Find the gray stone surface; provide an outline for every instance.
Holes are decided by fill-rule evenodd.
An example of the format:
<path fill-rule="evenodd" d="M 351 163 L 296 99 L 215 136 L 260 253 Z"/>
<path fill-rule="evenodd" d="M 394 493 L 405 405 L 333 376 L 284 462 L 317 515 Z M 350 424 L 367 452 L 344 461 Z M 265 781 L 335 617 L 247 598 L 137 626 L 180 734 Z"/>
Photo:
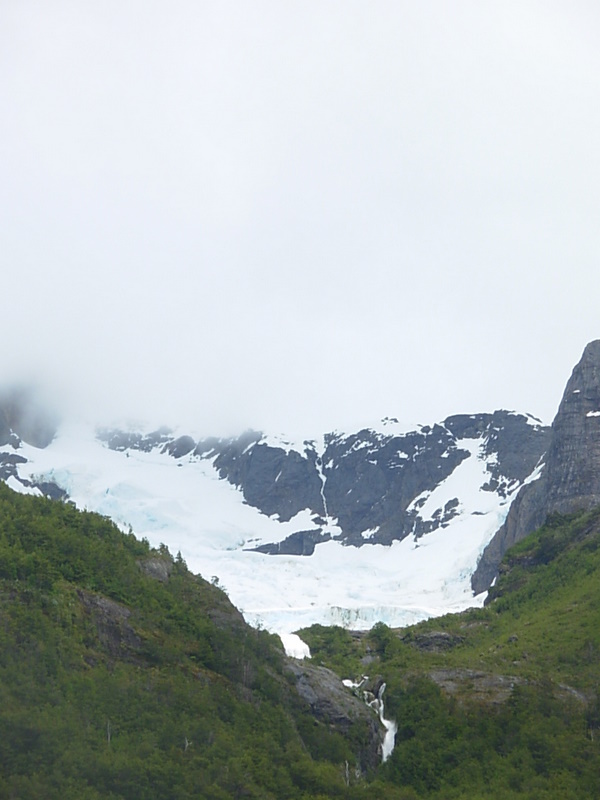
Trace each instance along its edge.
<path fill-rule="evenodd" d="M 348 689 L 341 682 L 339 677 L 333 672 L 325 667 L 315 666 L 303 661 L 288 659 L 287 669 L 293 677 L 296 690 L 300 696 L 308 705 L 312 714 L 318 721 L 330 726 L 345 735 L 356 729 L 362 731 L 365 745 L 358 755 L 361 770 L 366 771 L 377 767 L 381 760 L 381 749 L 385 731 L 376 714 Z"/>
<path fill-rule="evenodd" d="M 162 583 L 168 582 L 173 570 L 173 561 L 169 557 L 155 556 L 151 556 L 137 562 L 141 570 L 145 575 Z"/>
<path fill-rule="evenodd" d="M 135 432 L 128 432 L 117 429 L 107 428 L 101 428 L 96 431 L 97 438 L 101 441 L 104 441 L 110 449 L 118 451 L 124 451 L 128 449 L 133 449 L 145 452 L 149 452 L 154 449 L 161 446 L 165 447 L 174 441 L 169 427 L 162 427 L 148 434 L 143 434 Z"/>
<path fill-rule="evenodd" d="M 600 339 L 588 344 L 580 361 L 573 370 L 551 429 L 544 469 L 539 480 L 523 487 L 511 507 L 505 523 L 485 550 L 472 579 L 473 590 L 477 593 L 488 589 L 497 574 L 501 560 L 507 549 L 544 523 L 548 514 L 555 512 L 564 514 L 592 508 L 600 503 Z"/>
<path fill-rule="evenodd" d="M 288 451 L 259 442 L 247 444 L 244 436 L 240 440 L 235 440 L 222 449 L 215 461 L 215 467 L 221 476 L 242 489 L 246 502 L 269 516 L 276 514 L 281 521 L 287 521 L 305 508 L 310 508 L 314 513 L 324 514 L 323 501 L 321 495 L 321 483 L 315 464 L 315 454 L 304 456 L 294 450 Z"/>
<path fill-rule="evenodd" d="M 106 597 L 78 588 L 77 593 L 80 601 L 94 624 L 98 637 L 99 642 L 111 657 L 131 660 L 140 649 L 142 645 L 142 641 L 129 622 L 131 611 L 126 607 Z"/>
<path fill-rule="evenodd" d="M 335 520 L 341 531 L 337 538 L 350 545 L 389 544 L 410 534 L 419 537 L 448 524 L 457 511 L 460 498 L 451 498 L 432 520 L 423 521 L 411 504 L 418 495 L 434 490 L 470 453 L 459 444 L 463 439 L 484 439 L 486 455 L 497 455 L 496 463 L 490 465 L 487 488 L 505 497 L 531 473 L 547 446 L 548 429 L 531 424 L 524 416 L 505 411 L 497 411 L 491 414 L 455 415 L 438 424 L 399 435 L 389 435 L 366 428 L 351 434 L 326 433 L 324 453 L 318 454 L 313 442 L 305 442 L 302 452 L 267 444 L 260 432 L 250 430 L 238 438 L 228 439 L 209 438 L 196 442 L 189 436 L 173 438 L 165 428 L 148 435 L 115 431 L 102 431 L 102 438 L 111 448 L 148 450 L 156 447 L 176 458 L 212 458 L 219 475 L 240 489 L 246 502 L 268 516 L 275 515 L 280 521 L 288 521 L 305 508 L 309 510 L 318 529 L 314 531 L 297 530 L 282 542 L 264 543 L 257 549 L 268 554 L 312 555 L 317 544 L 332 537 L 321 530 L 328 518 Z M 364 532 L 376 530 L 365 539 Z"/>
<path fill-rule="evenodd" d="M 164 446 L 163 451 L 167 452 L 175 458 L 181 458 L 191 452 L 196 446 L 194 439 L 191 436 L 183 435 L 174 440 L 169 442 Z"/>
<path fill-rule="evenodd" d="M 441 652 L 449 650 L 460 644 L 464 641 L 463 637 L 452 634 L 442 631 L 433 631 L 420 634 L 410 639 L 410 644 L 420 650 L 428 652 Z"/>
<path fill-rule="evenodd" d="M 298 531 L 291 535 L 281 542 L 265 544 L 252 549 L 253 551 L 273 555 L 296 555 L 309 556 L 313 554 L 317 544 L 331 539 L 330 534 L 325 534 L 320 530 L 316 530 Z"/>
<path fill-rule="evenodd" d="M 516 677 L 483 672 L 467 669 L 452 668 L 454 669 L 438 669 L 430 672 L 429 677 L 446 693 L 460 698 L 464 696 L 468 698 L 470 702 L 475 700 L 493 705 L 500 705 L 509 700 L 515 687 L 527 683 L 524 679 Z"/>

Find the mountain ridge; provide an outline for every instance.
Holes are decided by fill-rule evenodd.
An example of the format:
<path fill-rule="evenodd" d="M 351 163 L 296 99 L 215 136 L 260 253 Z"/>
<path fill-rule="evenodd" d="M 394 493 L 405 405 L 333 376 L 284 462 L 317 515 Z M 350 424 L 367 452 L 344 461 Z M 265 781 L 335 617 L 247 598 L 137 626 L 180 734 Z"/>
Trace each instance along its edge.
<path fill-rule="evenodd" d="M 556 415 L 549 432 L 548 447 L 539 479 L 522 487 L 518 493 L 503 525 L 484 551 L 472 579 L 472 586 L 476 593 L 489 587 L 496 576 L 502 556 L 508 549 L 544 523 L 547 516 L 554 513 L 565 514 L 583 510 L 589 510 L 600 503 L 600 340 L 594 340 L 587 345 L 567 384 Z"/>
<path fill-rule="evenodd" d="M 164 541 L 174 550 L 181 550 L 195 571 L 218 578 L 250 621 L 285 633 L 314 622 L 366 629 L 379 620 L 395 626 L 479 604 L 498 574 L 499 563 L 506 549 L 543 523 L 548 513 L 587 509 L 600 502 L 600 341 L 589 342 L 569 381 L 552 427 L 546 427 L 533 417 L 508 411 L 450 416 L 441 422 L 406 430 L 393 416 L 353 432 L 331 432 L 312 439 L 296 440 L 252 430 L 234 438 L 198 437 L 164 428 L 151 431 L 59 426 L 22 392 L 0 397 L 0 478 L 16 490 L 65 499 L 105 515 L 157 545 Z"/>
<path fill-rule="evenodd" d="M 175 785 L 179 796 L 242 797 L 447 798 L 595 798 L 598 794 L 598 733 L 600 729 L 598 591 L 600 564 L 600 342 L 591 342 L 574 370 L 550 431 L 510 412 L 447 418 L 444 423 L 386 437 L 371 429 L 300 444 L 304 451 L 254 431 L 242 440 L 198 440 L 163 430 L 147 433 L 107 433 L 59 428 L 43 448 L 6 426 L 0 448 L 0 468 L 5 482 L 25 494 L 63 493 L 64 503 L 22 497 L 0 486 L 2 524 L 0 659 L 3 693 L 0 793 L 21 797 L 172 797 Z M 192 575 L 180 553 L 173 559 L 163 544 L 153 551 L 143 533 L 196 547 L 203 568 L 231 564 L 231 577 L 248 578 L 239 568 L 254 570 L 255 586 L 272 596 L 298 578 L 290 569 L 323 561 L 330 589 L 364 605 L 339 609 L 366 621 L 365 593 L 376 580 L 374 599 L 397 601 L 404 577 L 416 572 L 425 595 L 447 580 L 445 600 L 460 598 L 455 610 L 483 602 L 467 589 L 485 537 L 489 543 L 480 564 L 497 548 L 496 581 L 485 605 L 397 631 L 382 622 L 390 609 L 372 604 L 372 630 L 361 634 L 315 625 L 302 632 L 318 663 L 286 662 L 267 631 L 251 629 L 217 586 Z M 373 495 L 372 515 L 387 509 L 381 479 L 384 463 L 393 478 L 411 464 L 403 509 L 411 528 L 402 539 L 373 543 L 363 525 L 378 519 L 362 513 Z M 359 699 L 350 697 L 331 667 L 357 692 L 367 685 L 369 702 L 385 689 L 386 715 L 397 721 L 389 758 L 380 767 L 382 730 Z M 260 547 L 289 543 L 302 534 L 307 555 L 259 552 Z M 70 504 L 93 505 L 138 535 L 119 533 L 108 520 L 80 512 Z M 297 590 L 310 587 L 308 580 L 296 585 L 289 619 L 315 621 L 314 605 L 302 617 Z M 312 470 L 313 480 L 299 504 L 291 492 L 303 470 Z M 362 502 L 338 514 L 347 484 L 361 491 Z M 449 610 L 447 604 L 418 609 L 421 618 Z M 462 575 L 453 559 L 458 545 L 465 547 Z M 544 437 L 545 454 L 528 473 Z M 515 545 L 505 531 L 510 528 L 520 539 Z M 261 480 L 275 491 L 260 493 Z"/>
<path fill-rule="evenodd" d="M 1 477 L 14 489 L 73 500 L 79 507 L 98 511 L 157 546 L 162 542 L 182 553 L 194 571 L 218 578 L 250 621 L 284 633 L 317 621 L 365 628 L 380 620 L 399 625 L 473 604 L 469 577 L 483 547 L 499 527 L 518 488 L 534 470 L 545 447 L 546 428 L 533 418 L 500 410 L 491 414 L 455 415 L 438 424 L 407 432 L 393 418 L 351 434 L 329 433 L 317 440 L 294 442 L 253 431 L 231 439 L 195 439 L 188 435 L 173 435 L 165 428 L 150 432 L 59 427 L 52 442 L 40 449 L 16 437 L 0 448 Z"/>

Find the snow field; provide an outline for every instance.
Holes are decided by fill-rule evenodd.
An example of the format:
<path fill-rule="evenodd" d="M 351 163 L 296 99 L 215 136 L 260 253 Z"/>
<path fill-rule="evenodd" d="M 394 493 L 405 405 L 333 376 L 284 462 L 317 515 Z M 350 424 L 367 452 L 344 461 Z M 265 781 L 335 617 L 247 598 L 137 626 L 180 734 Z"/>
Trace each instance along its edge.
<path fill-rule="evenodd" d="M 397 628 L 430 617 L 482 604 L 484 596 L 474 597 L 469 582 L 481 552 L 504 520 L 511 502 L 481 488 L 489 479 L 482 440 L 466 439 L 456 443 L 470 454 L 433 492 L 418 497 L 412 502 L 423 519 L 429 519 L 452 498 L 459 498 L 458 513 L 444 526 L 416 540 L 411 535 L 388 546 L 367 543 L 359 549 L 334 541 L 320 543 L 311 557 L 281 555 L 273 556 L 249 551 L 261 543 L 281 541 L 295 531 L 318 528 L 307 509 L 285 524 L 245 504 L 241 491 L 218 477 L 211 460 L 186 457 L 178 460 L 160 452 L 112 451 L 97 440 L 91 428 L 72 426 L 64 429 L 44 451 L 25 445 L 19 451 L 29 462 L 19 466 L 20 478 L 53 481 L 66 490 L 78 507 L 101 513 L 155 546 L 165 543 L 173 554 L 180 552 L 191 570 L 210 580 L 216 577 L 249 622 L 285 635 L 313 623 L 336 624 L 353 629 L 368 629 L 378 620 Z M 335 533 L 335 520 L 327 520 Z"/>

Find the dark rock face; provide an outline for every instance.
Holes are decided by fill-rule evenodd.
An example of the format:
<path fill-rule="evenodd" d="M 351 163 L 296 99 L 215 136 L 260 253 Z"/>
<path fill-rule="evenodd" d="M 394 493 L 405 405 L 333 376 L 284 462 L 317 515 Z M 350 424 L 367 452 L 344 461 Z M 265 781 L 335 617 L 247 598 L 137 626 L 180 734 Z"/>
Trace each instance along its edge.
<path fill-rule="evenodd" d="M 377 534 L 368 540 L 375 543 L 389 544 L 412 533 L 418 536 L 440 527 L 445 527 L 456 512 L 458 499 L 451 500 L 434 520 L 424 521 L 419 517 L 418 508 L 410 508 L 412 501 L 422 493 L 431 491 L 450 475 L 470 454 L 458 444 L 465 439 L 485 439 L 485 455 L 497 454 L 497 461 L 490 471 L 489 491 L 498 491 L 504 496 L 532 472 L 546 446 L 546 429 L 541 426 L 532 426 L 524 416 L 498 410 L 492 414 L 451 416 L 442 423 L 405 434 L 387 437 L 368 430 L 346 437 L 326 437 L 327 446 L 323 458 L 326 479 L 325 492 L 329 514 L 337 518 L 348 543 L 356 545 L 364 544 L 363 531 L 378 528 Z"/>
<path fill-rule="evenodd" d="M 419 536 L 439 527 L 445 527 L 456 512 L 458 498 L 449 501 L 432 520 L 421 520 L 418 507 L 411 507 L 412 501 L 421 494 L 435 489 L 470 453 L 459 445 L 464 439 L 485 439 L 485 455 L 497 454 L 496 462 L 490 466 L 488 488 L 504 497 L 524 480 L 533 470 L 547 446 L 547 428 L 530 424 L 526 417 L 501 410 L 491 414 L 451 416 L 442 424 L 399 435 L 387 435 L 368 429 L 349 435 L 327 434 L 322 455 L 318 456 L 313 443 L 308 443 L 303 454 L 249 443 L 235 453 L 230 447 L 227 452 L 227 468 L 223 469 L 225 458 L 218 456 L 214 466 L 221 466 L 222 474 L 242 489 L 246 501 L 268 514 L 276 513 L 284 521 L 304 508 L 309 508 L 315 517 L 335 519 L 342 533 L 336 537 L 351 545 L 360 546 L 369 543 L 389 544 L 412 533 Z M 310 552 L 305 539 L 275 544 L 268 552 L 301 554 Z"/>
<path fill-rule="evenodd" d="M 19 464 L 27 464 L 27 459 L 15 452 L 8 451 L 0 452 L 0 481 L 7 481 L 11 478 L 18 482 L 23 486 L 32 489 L 37 488 L 44 495 L 52 500 L 66 500 L 68 494 L 62 488 L 52 481 L 31 481 L 20 477 L 18 470 Z M 7 444 L 14 450 L 18 450 L 21 444 L 21 441 L 18 436 L 11 432 L 8 438 L 8 442 L 4 442 L 5 447 Z"/>
<path fill-rule="evenodd" d="M 195 448 L 196 444 L 192 437 L 188 436 L 182 436 L 165 445 L 165 451 L 167 452 L 175 458 L 180 458 L 188 454 Z"/>
<path fill-rule="evenodd" d="M 147 576 L 162 583 L 167 583 L 173 570 L 173 562 L 169 557 L 152 556 L 139 561 L 138 564 L 142 572 Z"/>
<path fill-rule="evenodd" d="M 43 495 L 55 500 L 64 500 L 68 497 L 66 491 L 53 482 L 49 481 L 41 481 L 33 482 L 19 477 L 18 472 L 18 465 L 27 463 L 27 459 L 15 452 L 0 452 L 0 480 L 7 481 L 12 478 L 20 483 L 25 487 L 39 489 Z M 12 434 L 15 440 L 10 442 L 10 445 L 16 449 L 20 446 L 20 440 Z"/>
<path fill-rule="evenodd" d="M 365 744 L 358 755 L 360 766 L 363 772 L 373 769 L 381 762 L 381 749 L 385 731 L 375 713 L 343 686 L 338 676 L 329 669 L 289 659 L 287 669 L 294 678 L 296 690 L 300 696 L 309 706 L 312 714 L 317 720 L 330 726 L 345 735 L 357 730 L 362 730 L 362 738 Z"/>
<path fill-rule="evenodd" d="M 69 497 L 66 491 L 55 483 L 48 481 L 42 481 L 29 484 L 33 487 L 37 487 L 42 493 L 44 495 L 50 499 L 55 500 L 65 500 Z"/>
<path fill-rule="evenodd" d="M 547 429 L 524 416 L 505 411 L 488 414 L 451 416 L 442 423 L 399 434 L 385 432 L 385 420 L 382 431 L 364 429 L 348 435 L 335 433 L 326 434 L 321 444 L 308 440 L 296 448 L 273 445 L 261 432 L 249 431 L 235 439 L 210 438 L 195 442 L 189 435 L 174 439 L 166 428 L 146 435 L 103 430 L 99 435 L 111 449 L 148 451 L 157 448 L 177 459 L 212 459 L 219 476 L 241 489 L 246 503 L 285 523 L 305 509 L 309 511 L 316 529 L 295 531 L 283 542 L 263 543 L 256 550 L 267 554 L 311 555 L 318 544 L 334 537 L 349 545 L 390 544 L 411 534 L 417 537 L 446 526 L 459 510 L 460 498 L 451 498 L 427 520 L 419 515 L 427 493 L 431 492 L 471 455 L 461 442 L 476 440 L 482 442 L 482 457 L 490 458 L 488 465 L 489 480 L 483 488 L 504 498 L 511 494 L 533 470 L 547 446 Z M 326 527 L 332 522 L 338 527 L 334 534 Z"/>
<path fill-rule="evenodd" d="M 569 513 L 579 509 L 588 509 L 600 503 L 600 341 L 594 341 L 587 346 L 580 362 L 575 368 L 568 383 L 552 427 L 552 436 L 546 462 L 545 478 L 548 507 L 547 512 Z"/>
<path fill-rule="evenodd" d="M 555 512 L 564 514 L 600 505 L 600 341 L 593 341 L 586 347 L 581 360 L 574 369 L 566 388 L 552 427 L 543 471 L 540 478 L 522 488 L 512 505 L 505 523 L 487 547 L 473 576 L 472 585 L 476 593 L 487 590 L 498 573 L 500 562 L 507 549 L 543 524 L 548 514 Z"/>
<path fill-rule="evenodd" d="M 504 496 L 530 475 L 548 444 L 549 438 L 549 429 L 541 425 L 524 424 L 525 417 L 504 411 L 496 411 L 492 415 L 482 414 L 469 417 L 462 415 L 449 417 L 444 424 L 458 438 L 475 438 L 481 436 L 487 436 L 485 451 L 487 455 L 497 454 L 497 462 L 490 470 L 490 482 L 487 488 L 491 491 L 498 491 Z"/>
<path fill-rule="evenodd" d="M 493 705 L 501 705 L 509 700 L 515 688 L 526 683 L 524 679 L 515 677 L 482 672 L 466 669 L 438 669 L 430 672 L 429 676 L 446 694 L 459 697 L 468 697 L 470 701 L 475 699 L 481 703 Z"/>
<path fill-rule="evenodd" d="M 245 499 L 248 504 L 259 509 L 268 516 L 276 514 L 281 521 L 287 521 L 305 508 L 309 508 L 320 515 L 324 513 L 323 500 L 321 496 L 321 482 L 315 466 L 315 451 L 303 455 L 293 450 L 287 452 L 281 448 L 273 447 L 255 440 L 248 443 L 246 436 L 232 442 L 221 451 L 215 461 L 215 467 L 221 476 L 243 489 Z"/>
<path fill-rule="evenodd" d="M 328 534 L 324 534 L 320 529 L 315 531 L 314 530 L 300 531 L 294 533 L 281 542 L 265 544 L 252 549 L 256 552 L 259 552 L 271 555 L 298 555 L 309 556 L 313 554 L 316 546 L 319 543 L 330 540 L 331 536 Z"/>
<path fill-rule="evenodd" d="M 78 588 L 77 593 L 81 603 L 90 616 L 95 626 L 99 641 L 111 657 L 129 660 L 142 647 L 142 641 L 129 622 L 131 611 L 126 607 L 106 597 L 89 592 Z"/>
<path fill-rule="evenodd" d="M 162 445 L 165 448 L 169 445 L 176 448 L 175 442 L 180 440 L 173 440 L 170 429 L 166 427 L 163 427 L 148 434 L 143 434 L 135 432 L 127 432 L 116 429 L 111 429 L 101 428 L 96 431 L 97 438 L 101 441 L 105 442 L 110 449 L 117 451 L 125 451 L 128 449 L 133 449 L 145 452 L 149 452 Z"/>
<path fill-rule="evenodd" d="M 4 481 L 8 480 L 11 477 L 17 477 L 17 466 L 27 462 L 27 459 L 15 453 L 8 452 L 0 454 L 0 479 Z"/>
<path fill-rule="evenodd" d="M 443 631 L 433 631 L 420 634 L 410 641 L 410 644 L 422 651 L 431 652 L 441 652 L 449 650 L 460 644 L 464 639 L 459 636 L 450 634 Z"/>
<path fill-rule="evenodd" d="M 370 430 L 364 430 L 349 436 L 328 435 L 323 457 L 327 508 L 330 515 L 337 519 L 347 543 L 360 546 L 365 543 L 363 533 L 370 530 L 377 531 L 368 541 L 386 544 L 403 538 L 411 532 L 426 533 L 426 526 L 419 525 L 418 514 L 409 511 L 410 503 L 421 493 L 432 490 L 443 480 L 468 456 L 468 452 L 457 447 L 455 437 L 445 427 L 437 425 L 399 436 L 386 436 Z"/>

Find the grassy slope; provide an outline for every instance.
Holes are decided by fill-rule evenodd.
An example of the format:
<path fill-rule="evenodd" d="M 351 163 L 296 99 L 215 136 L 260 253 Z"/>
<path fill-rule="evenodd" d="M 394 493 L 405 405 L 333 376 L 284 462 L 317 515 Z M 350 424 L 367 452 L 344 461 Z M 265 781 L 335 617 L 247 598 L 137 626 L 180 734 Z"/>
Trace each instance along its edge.
<path fill-rule="evenodd" d="M 600 639 L 600 513 L 553 520 L 510 553 L 490 607 L 436 620 L 397 633 L 380 624 L 360 639 L 340 629 L 313 628 L 304 633 L 316 657 L 348 678 L 367 672 L 387 680 L 386 705 L 399 724 L 395 754 L 368 783 L 353 776 L 353 745 L 309 716 L 284 675 L 282 652 L 273 636 L 248 628 L 222 591 L 189 573 L 183 562 L 119 532 L 109 521 L 65 505 L 16 495 L 0 484 L 0 798 L 106 798 L 336 798 L 407 800 L 418 798 L 542 798 L 580 799 L 600 797 L 600 705 L 598 698 Z M 146 575 L 148 561 L 170 566 L 171 578 L 163 583 Z M 438 632 L 446 649 L 427 650 L 428 635 Z M 346 787 L 345 761 L 351 765 Z"/>
<path fill-rule="evenodd" d="M 283 668 L 284 659 L 278 638 L 248 627 L 222 591 L 190 573 L 183 562 L 119 532 L 106 518 L 78 512 L 69 505 L 15 494 L 0 483 L 0 798 L 96 800 L 100 798 L 171 799 L 200 798 L 307 798 L 347 796 L 344 762 L 354 763 L 355 744 L 313 719 L 297 696 Z M 149 563 L 171 569 L 170 580 L 163 582 L 147 575 Z"/>
<path fill-rule="evenodd" d="M 392 631 L 380 624 L 369 634 L 357 640 L 344 631 L 313 628 L 302 633 L 313 649 L 313 656 L 349 675 L 380 673 L 387 682 L 387 705 L 400 724 L 395 751 L 382 776 L 420 797 L 495 798 L 595 798 L 600 796 L 600 705 L 597 694 L 600 677 L 600 511 L 568 518 L 556 517 L 509 552 L 491 602 L 486 608 L 426 622 L 405 631 Z M 431 635 L 441 631 L 442 646 L 430 651 Z"/>

